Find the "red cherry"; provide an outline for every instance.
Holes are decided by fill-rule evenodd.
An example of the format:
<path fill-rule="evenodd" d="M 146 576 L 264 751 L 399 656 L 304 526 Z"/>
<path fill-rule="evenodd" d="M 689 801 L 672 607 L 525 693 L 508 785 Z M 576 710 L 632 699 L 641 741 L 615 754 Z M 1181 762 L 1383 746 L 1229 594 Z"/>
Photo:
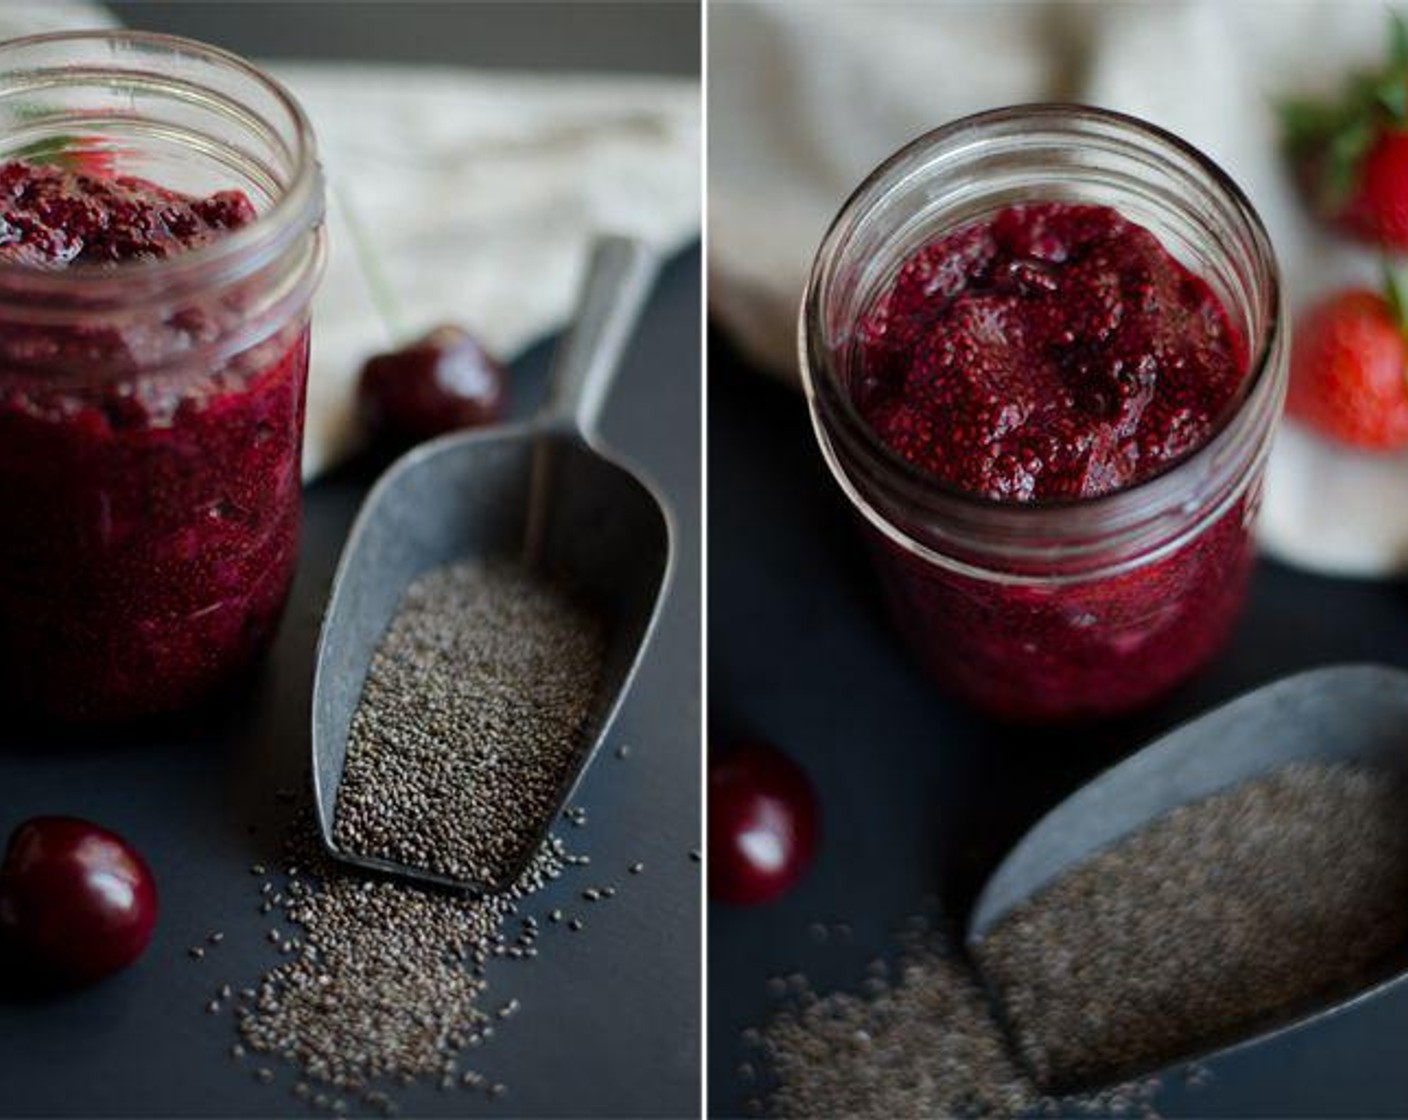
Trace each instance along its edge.
<path fill-rule="evenodd" d="M 502 366 L 467 332 L 456 326 L 440 326 L 404 348 L 373 357 L 363 366 L 359 387 L 359 407 L 368 433 L 395 443 L 417 442 L 454 430 L 494 423 L 503 416 L 507 402 L 506 374 Z"/>
<path fill-rule="evenodd" d="M 709 894 L 722 901 L 742 905 L 761 903 L 778 897 L 798 881 L 810 865 L 819 839 L 818 811 L 812 788 L 804 772 L 783 753 L 766 745 L 749 743 L 734 747 L 711 761 L 709 773 Z"/>
<path fill-rule="evenodd" d="M 0 873 L 0 933 L 29 960 L 51 976 L 74 984 L 98 980 L 132 963 L 144 950 L 152 937 L 158 906 L 154 877 L 144 860 L 121 837 L 87 821 L 63 817 L 36 817 L 25 822 L 12 834 Z"/>

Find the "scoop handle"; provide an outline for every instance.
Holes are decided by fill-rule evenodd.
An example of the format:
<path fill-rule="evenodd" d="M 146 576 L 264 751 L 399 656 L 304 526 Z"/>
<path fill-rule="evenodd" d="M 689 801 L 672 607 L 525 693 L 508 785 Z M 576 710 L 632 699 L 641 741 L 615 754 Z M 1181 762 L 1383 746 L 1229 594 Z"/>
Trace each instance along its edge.
<path fill-rule="evenodd" d="M 595 241 L 579 298 L 573 325 L 556 352 L 547 404 L 540 420 L 546 427 L 575 430 L 590 442 L 594 438 L 598 417 L 659 267 L 658 254 L 641 240 L 611 234 Z"/>

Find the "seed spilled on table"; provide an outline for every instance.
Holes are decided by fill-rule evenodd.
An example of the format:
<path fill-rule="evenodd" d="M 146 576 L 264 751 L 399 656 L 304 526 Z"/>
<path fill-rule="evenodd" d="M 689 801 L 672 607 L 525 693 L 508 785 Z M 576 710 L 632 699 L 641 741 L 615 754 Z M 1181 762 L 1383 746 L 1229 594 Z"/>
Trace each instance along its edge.
<path fill-rule="evenodd" d="M 1149 1112 L 1160 1082 L 1152 1077 L 1116 1084 L 1133 1072 L 1167 1066 L 1256 1030 L 1271 1016 L 1350 991 L 1408 956 L 1408 781 L 1392 773 L 1345 765 L 1294 765 L 1171 812 L 1070 871 L 999 923 L 978 946 L 978 963 L 989 985 L 1003 996 L 1004 1033 L 975 971 L 938 934 L 908 932 L 897 971 L 878 961 L 858 993 L 815 994 L 797 975 L 768 981 L 781 1004 L 764 1029 L 745 1031 L 744 1043 L 761 1051 L 767 1080 L 752 1109 L 782 1116 L 1011 1116 L 1035 1109 L 1109 1115 Z M 1116 1087 L 1058 1101 L 1047 1094 L 1090 1084 Z M 1186 1078 L 1190 1087 L 1204 1084 L 1209 1072 L 1195 1065 Z"/>
<path fill-rule="evenodd" d="M 335 840 L 345 849 L 461 879 L 497 884 L 521 864 L 538 838 L 580 750 L 599 684 L 606 637 L 602 620 L 562 588 L 511 564 L 457 564 L 431 571 L 413 582 L 375 653 L 353 721 L 335 813 Z M 585 824 L 581 810 L 573 814 L 573 824 Z"/>
<path fill-rule="evenodd" d="M 266 935 L 284 956 L 236 1011 L 244 1046 L 294 1062 L 304 1080 L 359 1094 L 363 1103 L 390 1113 L 397 1104 L 380 1082 L 471 1088 L 501 1098 L 508 1088 L 475 1070 L 461 1068 L 463 1056 L 494 1037 L 493 1021 L 517 1019 L 518 1000 L 488 1005 L 485 966 L 494 958 L 525 960 L 538 956 L 539 919 L 518 912 L 528 898 L 589 857 L 570 854 L 558 838 L 539 839 L 580 750 L 596 697 L 605 642 L 603 622 L 564 590 L 511 566 L 455 565 L 430 572 L 413 583 L 376 651 L 352 725 L 333 827 L 340 847 L 456 877 L 505 883 L 505 890 L 485 896 L 434 889 L 359 872 L 337 864 L 323 852 L 311 812 L 300 816 L 283 859 L 284 884 L 266 883 L 261 909 L 281 913 L 293 929 Z M 587 824 L 584 809 L 569 816 L 575 829 Z"/>
<path fill-rule="evenodd" d="M 771 1115 L 793 1117 L 870 1117 L 984 1115 L 1013 1115 L 1034 1103 L 1036 1098 L 1007 1053 L 978 984 L 961 963 L 949 955 L 938 938 L 909 935 L 894 983 L 875 976 L 867 994 L 836 993 L 818 997 L 804 982 L 782 984 L 785 1001 L 765 1030 L 748 1038 L 761 1048 L 773 1085 L 768 1110 Z"/>
<path fill-rule="evenodd" d="M 463 1067 L 464 1054 L 495 1035 L 491 1021 L 517 1018 L 521 1008 L 517 998 L 491 1007 L 483 968 L 491 959 L 521 957 L 537 938 L 538 919 L 519 914 L 529 897 L 549 884 L 547 870 L 565 867 L 566 850 L 556 838 L 546 841 L 520 879 L 504 892 L 483 896 L 424 887 L 406 881 L 369 875 L 338 864 L 323 854 L 311 811 L 301 815 L 290 833 L 288 854 L 299 870 L 284 886 L 281 913 L 294 930 L 279 943 L 291 952 L 268 970 L 254 990 L 242 992 L 236 1015 L 243 1048 L 293 1061 L 301 1079 L 359 1095 L 363 1103 L 389 1115 L 397 1104 L 382 1082 L 452 1084 L 493 1090 L 489 1078 Z M 516 936 L 505 929 L 517 917 Z"/>

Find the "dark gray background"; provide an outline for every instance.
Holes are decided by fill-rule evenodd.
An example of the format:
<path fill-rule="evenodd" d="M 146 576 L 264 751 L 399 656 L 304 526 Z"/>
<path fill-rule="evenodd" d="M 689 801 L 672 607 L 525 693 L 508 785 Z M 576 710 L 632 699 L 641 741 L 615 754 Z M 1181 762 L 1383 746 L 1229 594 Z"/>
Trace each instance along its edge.
<path fill-rule="evenodd" d="M 221 983 L 248 984 L 275 962 L 250 865 L 276 857 L 278 827 L 289 811 L 273 797 L 279 786 L 299 788 L 308 753 L 307 714 L 315 633 L 339 547 L 376 467 L 363 461 L 309 488 L 303 558 L 285 626 L 259 680 L 226 705 L 159 728 L 67 738 L 42 730 L 0 733 L 0 836 L 34 813 L 88 816 L 128 836 L 148 856 L 160 883 L 162 914 L 154 944 L 132 969 L 91 990 L 41 999 L 0 991 L 0 1115 L 253 1116 L 309 1113 L 287 1090 L 294 1077 L 281 1064 L 273 1087 L 253 1080 L 254 1062 L 237 1063 L 227 1055 L 236 1033 L 229 1014 L 212 1017 L 202 1009 Z M 582 909 L 575 892 L 608 879 L 620 885 L 616 899 L 593 906 L 579 935 L 548 926 L 535 962 L 498 962 L 489 973 L 492 1000 L 520 999 L 524 1009 L 475 1055 L 475 1066 L 511 1090 L 495 1108 L 481 1095 L 421 1088 L 400 1098 L 410 1115 L 689 1115 L 697 1113 L 699 1088 L 699 867 L 688 858 L 699 837 L 699 253 L 694 249 L 669 265 L 604 412 L 604 437 L 658 482 L 677 515 L 677 570 L 659 630 L 619 719 L 615 741 L 632 744 L 626 761 L 604 749 L 579 793 L 591 823 L 565 837 L 593 861 L 529 903 L 539 914 L 555 906 Z M 375 54 L 388 22 L 375 5 L 118 6 L 133 25 L 190 33 L 260 55 Z M 698 11 L 681 4 L 659 10 L 633 5 L 644 31 L 618 24 L 610 63 L 656 69 L 656 29 L 671 27 L 684 54 L 698 46 Z M 495 60 L 495 24 L 489 9 L 454 6 L 432 13 L 441 31 L 458 21 L 459 32 L 417 35 L 421 57 L 464 62 Z M 583 5 L 557 33 L 547 8 L 539 9 L 539 37 L 551 57 L 591 63 L 577 28 L 589 21 Z M 540 401 L 550 353 L 546 344 L 526 355 L 511 371 L 516 414 L 529 414 Z M 287 42 L 280 36 L 314 10 L 337 34 Z M 218 928 L 227 939 L 199 963 L 185 950 Z M 527 45 L 516 31 L 504 41 L 525 62 Z M 623 872 L 636 859 L 648 866 L 638 878 Z"/>
<path fill-rule="evenodd" d="M 802 970 L 819 990 L 858 989 L 868 960 L 894 954 L 893 932 L 909 916 L 936 907 L 961 924 L 987 873 L 1029 826 L 1079 784 L 1155 735 L 1245 690 L 1307 667 L 1367 660 L 1408 666 L 1408 597 L 1401 586 L 1315 578 L 1266 561 L 1255 570 L 1248 606 L 1229 646 L 1202 676 L 1140 718 L 1076 732 L 1011 731 L 982 718 L 936 691 L 918 672 L 888 627 L 849 511 L 816 450 L 803 398 L 752 370 L 718 338 L 711 340 L 709 408 L 709 728 L 715 747 L 744 735 L 764 738 L 792 754 L 807 769 L 819 794 L 824 839 L 816 864 L 798 888 L 774 904 L 748 909 L 711 906 L 709 921 L 709 1085 L 711 1113 L 738 1114 L 751 1090 L 736 1067 L 751 1055 L 739 1034 L 767 1019 L 767 978 Z M 1163 1116 L 1408 1116 L 1408 985 L 1368 1006 L 1218 1062 L 1211 1085 L 1193 1091 L 1174 1078 L 1155 1104 Z M 807 934 L 813 922 L 850 924 L 851 942 L 816 944 Z"/>
<path fill-rule="evenodd" d="M 240 3 L 145 0 L 108 5 L 128 25 L 204 39 L 245 55 L 272 58 L 344 58 L 380 61 L 457 63 L 494 68 L 542 70 L 610 70 L 698 75 L 700 56 L 700 11 L 694 0 L 495 0 L 491 2 L 425 2 L 421 0 L 250 0 Z"/>

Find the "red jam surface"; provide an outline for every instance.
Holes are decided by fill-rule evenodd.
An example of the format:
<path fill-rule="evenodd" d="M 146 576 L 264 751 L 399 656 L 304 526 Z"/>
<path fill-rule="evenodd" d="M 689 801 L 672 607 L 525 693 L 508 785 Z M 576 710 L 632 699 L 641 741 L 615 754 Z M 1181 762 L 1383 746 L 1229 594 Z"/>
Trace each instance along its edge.
<path fill-rule="evenodd" d="M 1246 348 L 1210 287 L 1169 255 L 1152 233 L 1105 207 L 1039 202 L 1015 207 L 931 242 L 914 253 L 860 325 L 855 404 L 880 439 L 904 459 L 956 489 L 1004 503 L 1087 499 L 1143 483 L 1210 439 L 1247 373 Z M 1138 707 L 1189 675 L 1223 643 L 1241 603 L 1252 555 L 1247 525 L 1256 500 L 1252 494 L 1177 552 L 1118 576 L 1061 585 L 980 581 L 928 564 L 875 534 L 887 593 L 903 632 L 933 675 L 1000 716 L 1027 721 L 1103 716 Z"/>
<path fill-rule="evenodd" d="M 129 261 L 163 259 L 197 248 L 253 221 L 256 215 L 250 201 L 239 191 L 223 191 L 205 198 L 190 198 L 135 177 L 81 175 L 58 167 L 12 162 L 0 165 L 0 260 L 52 269 L 75 264 L 118 264 Z"/>
<path fill-rule="evenodd" d="M 17 702 L 63 718 L 108 721 L 179 709 L 206 697 L 251 663 L 269 642 L 280 616 L 295 567 L 301 516 L 299 466 L 308 353 L 307 328 L 300 323 L 233 359 L 155 362 L 153 354 L 197 349 L 219 338 L 239 315 L 238 301 L 215 297 L 209 307 L 187 309 L 155 322 L 9 328 L 0 342 L 0 573 L 0 684 Z M 0 168 L 0 260 L 51 270 L 86 264 L 113 268 L 190 251 L 255 219 L 253 207 L 238 191 L 192 199 L 135 178 L 105 178 L 12 162 Z"/>

